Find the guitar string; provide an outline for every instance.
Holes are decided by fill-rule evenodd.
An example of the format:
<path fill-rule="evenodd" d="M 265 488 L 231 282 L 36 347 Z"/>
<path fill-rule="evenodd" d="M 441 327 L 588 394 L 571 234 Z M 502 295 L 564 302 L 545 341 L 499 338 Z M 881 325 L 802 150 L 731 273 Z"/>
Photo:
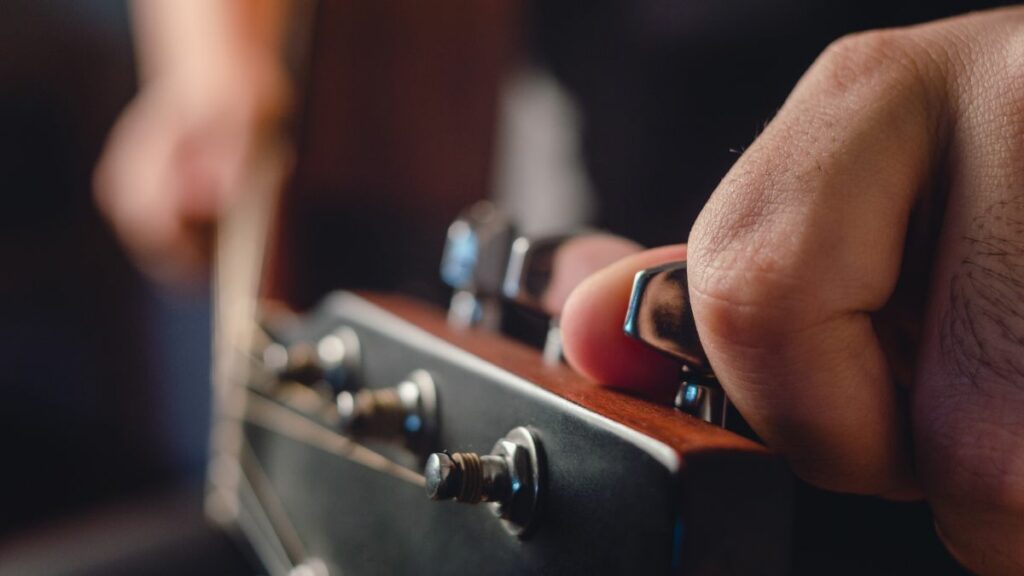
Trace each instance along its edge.
<path fill-rule="evenodd" d="M 296 527 L 289 517 L 284 505 L 273 488 L 272 482 L 248 441 L 243 441 L 241 465 L 244 472 L 243 476 L 256 500 L 256 507 L 262 512 L 279 544 L 292 564 L 302 561 L 308 555 Z"/>
<path fill-rule="evenodd" d="M 291 410 L 253 391 L 249 391 L 244 417 L 245 421 L 298 442 L 315 447 L 325 452 L 337 455 L 367 468 L 413 485 L 423 487 L 425 483 L 424 476 L 397 464 L 388 458 Z"/>

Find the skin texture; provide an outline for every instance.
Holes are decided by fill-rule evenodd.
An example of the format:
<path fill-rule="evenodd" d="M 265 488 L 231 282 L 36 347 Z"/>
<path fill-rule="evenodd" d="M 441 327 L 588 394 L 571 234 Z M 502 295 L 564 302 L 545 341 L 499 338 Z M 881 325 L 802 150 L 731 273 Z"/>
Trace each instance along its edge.
<path fill-rule="evenodd" d="M 1020 7 L 973 14 L 911 28 L 869 32 L 843 38 L 828 48 L 800 81 L 782 109 L 721 182 L 690 232 L 687 253 L 691 302 L 702 342 L 722 385 L 758 434 L 789 459 L 795 471 L 809 482 L 828 489 L 897 498 L 925 496 L 934 510 L 938 530 L 951 552 L 972 571 L 982 574 L 1024 574 L 1024 277 L 1024 10 Z M 563 317 L 566 355 L 572 365 L 598 382 L 639 390 L 662 391 L 671 375 L 649 368 L 650 355 L 619 341 L 627 284 L 637 269 L 678 258 L 658 249 L 628 258 L 588 279 L 568 298 Z M 890 329 L 920 318 L 918 326 L 893 339 Z M 944 214 L 930 226 L 918 227 L 921 213 Z M 910 347 L 892 346 L 911 335 Z"/>

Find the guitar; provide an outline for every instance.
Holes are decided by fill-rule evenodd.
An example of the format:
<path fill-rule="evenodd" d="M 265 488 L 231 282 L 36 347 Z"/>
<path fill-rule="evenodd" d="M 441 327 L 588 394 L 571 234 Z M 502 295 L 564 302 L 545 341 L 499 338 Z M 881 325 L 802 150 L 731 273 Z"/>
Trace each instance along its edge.
<path fill-rule="evenodd" d="M 235 383 L 241 408 L 220 411 L 221 425 L 235 423 L 240 436 L 234 456 L 219 452 L 211 466 L 211 509 L 244 534 L 271 573 L 287 574 L 300 565 L 329 574 L 400 573 L 576 573 L 784 574 L 789 572 L 791 481 L 783 464 L 760 444 L 676 410 L 591 385 L 565 365 L 545 360 L 541 351 L 485 328 L 460 325 L 435 308 L 401 296 L 337 292 L 303 317 L 268 318 L 248 380 Z M 431 495 L 463 502 L 434 501 Z"/>
<path fill-rule="evenodd" d="M 707 421 L 728 405 L 697 403 L 689 412 L 592 385 L 556 359 L 556 325 L 541 324 L 540 337 L 526 337 L 518 320 L 531 314 L 500 314 L 510 303 L 503 286 L 509 267 L 498 262 L 495 273 L 456 287 L 449 311 L 420 299 L 376 292 L 329 292 L 342 269 L 387 285 L 395 270 L 422 264 L 393 245 L 379 247 L 380 237 L 408 234 L 424 253 L 440 253 L 443 237 L 430 235 L 451 205 L 466 203 L 485 183 L 491 109 L 482 106 L 444 148 L 432 140 L 438 128 L 396 120 L 386 131 L 407 134 L 418 156 L 471 158 L 465 162 L 394 163 L 409 170 L 374 189 L 409 202 L 407 215 L 396 221 L 393 204 L 340 187 L 344 201 L 331 197 L 328 174 L 340 171 L 359 184 L 382 166 L 361 167 L 352 153 L 341 168 L 324 156 L 359 148 L 352 131 L 332 134 L 329 122 L 310 123 L 305 140 L 342 141 L 336 146 L 301 143 L 296 188 L 312 192 L 289 195 L 274 226 L 275 195 L 284 171 L 278 154 L 271 154 L 248 186 L 249 202 L 221 228 L 218 248 L 215 416 L 209 472 L 208 516 L 254 550 L 265 571 L 272 574 L 482 573 L 713 574 L 959 574 L 935 537 L 925 507 L 822 493 L 793 480 L 781 460 L 749 436 Z M 330 85 L 364 78 L 341 66 L 313 67 L 309 103 L 338 106 Z M 409 110 L 407 98 L 434 107 L 453 95 L 425 80 L 416 89 L 393 94 L 385 110 Z M 328 55 L 354 52 L 337 45 L 360 34 L 354 23 L 350 34 L 316 35 L 314 42 Z M 470 83 L 474 102 L 492 102 L 496 80 L 490 72 Z M 495 70 L 502 50 L 491 44 L 474 70 Z M 498 8 L 478 6 L 488 22 L 503 20 Z M 261 245 L 279 231 L 265 267 Z M 348 243 L 333 243 L 337 230 L 349 230 Z M 438 36 L 475 29 L 437 27 Z M 287 309 L 255 296 L 262 294 L 288 303 Z M 368 78 L 391 86 L 383 73 Z M 391 76 L 422 78 L 393 69 Z M 382 219 L 392 227 L 374 229 Z"/>

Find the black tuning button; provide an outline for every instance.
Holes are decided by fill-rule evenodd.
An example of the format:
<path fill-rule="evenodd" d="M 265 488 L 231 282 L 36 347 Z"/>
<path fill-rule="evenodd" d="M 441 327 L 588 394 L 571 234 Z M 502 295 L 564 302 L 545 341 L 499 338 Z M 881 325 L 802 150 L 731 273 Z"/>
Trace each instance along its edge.
<path fill-rule="evenodd" d="M 643 270 L 636 274 L 624 327 L 626 334 L 681 362 L 681 384 L 675 400 L 676 407 L 684 412 L 717 425 L 725 426 L 729 403 L 714 374 L 699 339 L 690 304 L 685 262 L 676 262 Z"/>

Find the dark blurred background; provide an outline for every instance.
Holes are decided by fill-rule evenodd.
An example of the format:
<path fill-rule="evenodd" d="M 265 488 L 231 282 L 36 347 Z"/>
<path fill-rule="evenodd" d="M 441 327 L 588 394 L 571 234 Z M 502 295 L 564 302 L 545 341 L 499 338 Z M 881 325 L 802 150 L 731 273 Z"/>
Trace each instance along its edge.
<path fill-rule="evenodd" d="M 185 290 L 164 290 L 145 281 L 132 268 L 93 205 L 89 180 L 109 128 L 135 91 L 134 66 L 127 8 L 124 0 L 8 0 L 0 4 L 0 175 L 5 206 L 0 214 L 0 354 L 2 396 L 0 410 L 0 573 L 14 569 L 4 551 L 32 548 L 37 541 L 52 562 L 51 573 L 60 573 L 59 549 L 67 553 L 65 570 L 97 560 L 97 574 L 116 564 L 131 574 L 129 550 L 150 544 L 165 529 L 159 523 L 202 529 L 199 509 L 209 410 L 210 313 L 206 288 L 200 284 Z M 124 531 L 100 538 L 58 538 L 53 534 L 88 534 L 89 518 L 104 514 L 103 526 L 123 523 Z M 157 522 L 136 522 L 144 510 L 159 510 Z M 122 541 L 124 549 L 111 549 L 112 540 Z M 124 557 L 111 565 L 103 558 Z"/>

